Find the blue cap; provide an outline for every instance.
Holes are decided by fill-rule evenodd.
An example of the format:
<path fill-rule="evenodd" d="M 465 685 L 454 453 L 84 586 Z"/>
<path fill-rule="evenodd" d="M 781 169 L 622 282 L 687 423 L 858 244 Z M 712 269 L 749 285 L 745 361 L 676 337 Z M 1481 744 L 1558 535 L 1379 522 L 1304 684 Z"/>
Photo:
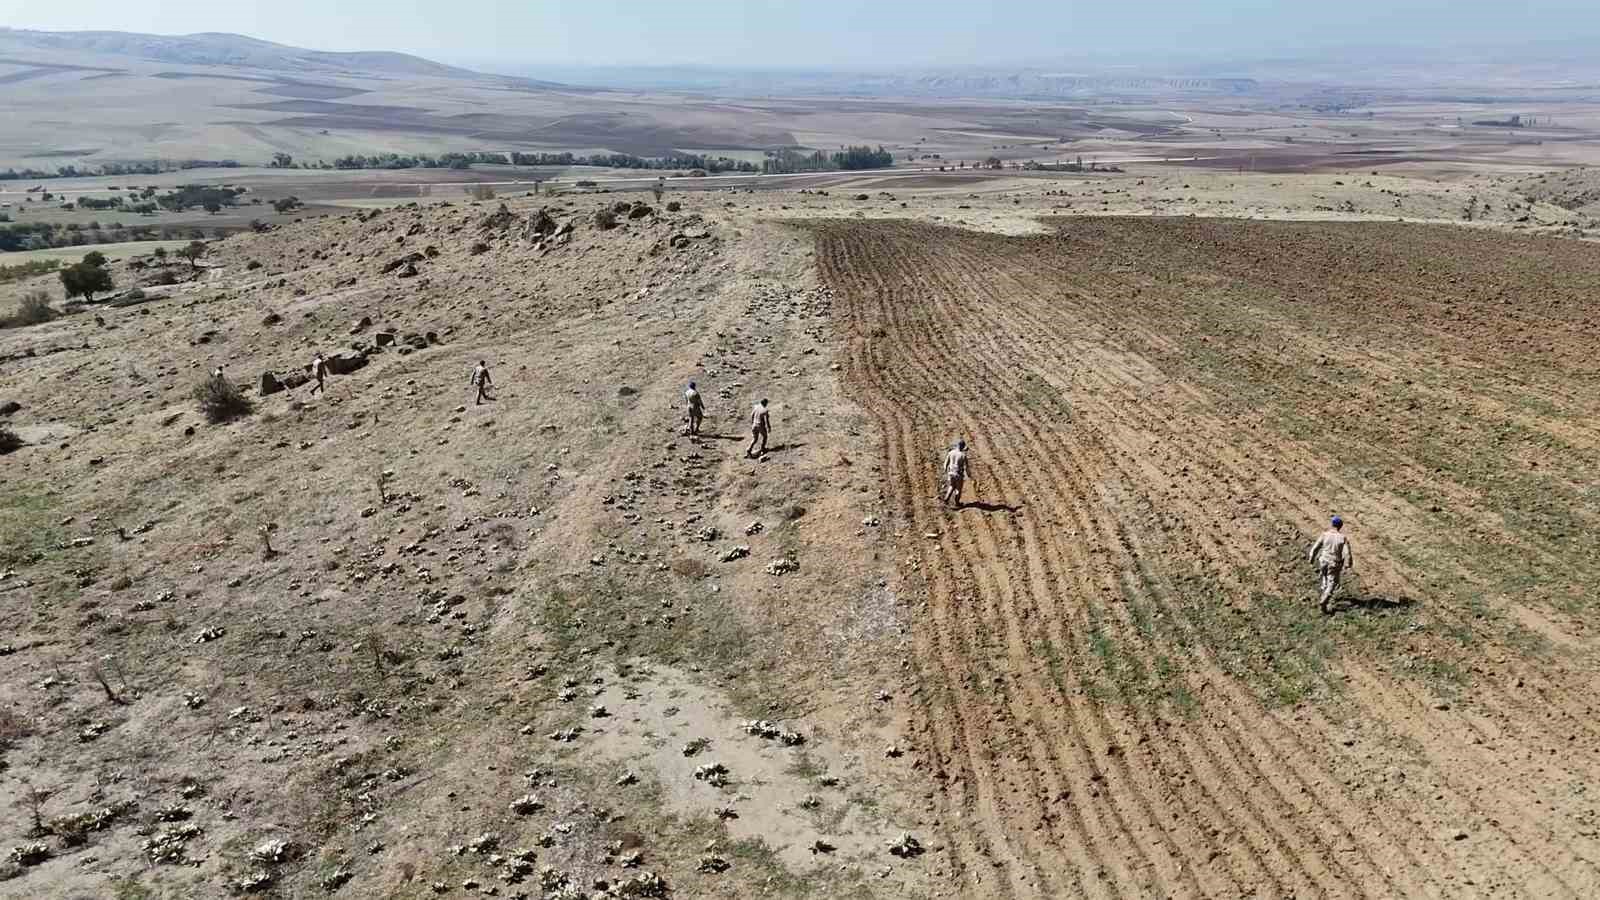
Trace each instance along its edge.
<path fill-rule="evenodd" d="M 1336 515 L 1331 518 L 1332 525 L 1336 527 L 1342 526 L 1343 522 L 1342 518 Z"/>
<path fill-rule="evenodd" d="M 694 381 L 690 381 L 687 386 L 692 389 L 696 387 L 696 383 Z"/>

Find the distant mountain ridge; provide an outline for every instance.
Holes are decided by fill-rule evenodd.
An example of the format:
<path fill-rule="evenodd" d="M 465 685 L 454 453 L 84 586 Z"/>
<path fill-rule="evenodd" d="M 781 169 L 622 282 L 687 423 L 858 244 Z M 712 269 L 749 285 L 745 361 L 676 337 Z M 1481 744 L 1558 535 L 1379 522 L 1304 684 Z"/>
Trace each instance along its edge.
<path fill-rule="evenodd" d="M 0 28 L 0 49 L 92 54 L 102 57 L 125 57 L 144 61 L 187 66 L 223 66 L 305 74 L 336 74 L 430 77 L 500 82 L 525 87 L 562 87 L 556 83 L 499 75 L 492 75 L 440 63 L 409 54 L 384 51 L 339 52 L 310 50 L 230 33 L 203 33 L 187 35 L 161 35 L 106 31 L 56 32 Z"/>

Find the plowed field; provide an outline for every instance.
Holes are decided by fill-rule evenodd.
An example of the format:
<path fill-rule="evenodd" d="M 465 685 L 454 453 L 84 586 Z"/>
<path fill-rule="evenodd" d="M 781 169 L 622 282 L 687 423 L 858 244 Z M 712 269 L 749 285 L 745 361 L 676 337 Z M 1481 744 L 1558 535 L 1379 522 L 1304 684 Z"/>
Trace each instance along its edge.
<path fill-rule="evenodd" d="M 1015 238 L 888 222 L 817 225 L 818 259 L 850 343 L 847 384 L 881 425 L 885 491 L 899 539 L 903 595 L 917 603 L 917 752 L 938 783 L 934 860 L 967 896 L 1594 896 L 1600 889 L 1600 729 L 1592 634 L 1600 520 L 1600 247 L 1445 227 L 1106 218 L 1062 221 L 1053 236 Z M 1356 557 L 1333 616 L 1319 615 L 1305 549 L 1334 511 L 1344 516 Z M 947 513 L 937 501 L 941 453 L 959 435 L 973 446 L 967 508 Z"/>

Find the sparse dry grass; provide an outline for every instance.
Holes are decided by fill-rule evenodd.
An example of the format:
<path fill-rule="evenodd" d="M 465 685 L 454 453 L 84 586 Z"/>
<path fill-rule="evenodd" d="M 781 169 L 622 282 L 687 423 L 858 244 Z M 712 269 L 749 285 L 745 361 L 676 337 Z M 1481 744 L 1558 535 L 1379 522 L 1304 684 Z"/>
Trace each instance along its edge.
<path fill-rule="evenodd" d="M 0 317 L 0 328 L 13 328 L 46 323 L 62 315 L 51 306 L 49 296 L 45 291 L 37 290 L 26 293 L 15 312 L 7 316 Z"/>

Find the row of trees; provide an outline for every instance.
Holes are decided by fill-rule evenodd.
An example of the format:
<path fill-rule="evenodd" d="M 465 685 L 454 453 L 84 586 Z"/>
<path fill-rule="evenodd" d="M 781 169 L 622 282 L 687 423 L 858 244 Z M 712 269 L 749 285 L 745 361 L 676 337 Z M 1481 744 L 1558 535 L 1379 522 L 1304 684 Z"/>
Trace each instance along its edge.
<path fill-rule="evenodd" d="M 472 152 L 468 153 L 447 153 L 436 156 L 423 154 L 409 155 L 390 153 L 369 155 L 351 154 L 334 160 L 330 168 L 345 170 L 366 169 L 390 170 L 418 168 L 467 169 L 474 165 L 557 166 L 586 166 L 649 170 L 701 170 L 707 172 L 758 172 L 758 167 L 747 161 L 685 153 L 674 153 L 659 157 L 644 157 L 620 153 L 581 155 L 570 153 Z M 330 167 L 326 164 L 300 164 L 307 168 Z"/>
<path fill-rule="evenodd" d="M 619 153 L 579 156 L 568 152 L 556 153 L 528 153 L 512 152 L 510 156 L 511 163 L 520 166 L 584 166 L 652 170 L 700 170 L 710 173 L 733 172 L 754 173 L 760 170 L 751 162 L 723 157 L 712 157 L 698 154 L 674 153 L 659 157 L 643 157 Z"/>
<path fill-rule="evenodd" d="M 235 160 L 156 160 L 129 162 L 109 162 L 95 166 L 80 167 L 68 164 L 52 171 L 29 168 L 20 169 L 10 168 L 0 172 L 0 181 L 105 176 L 151 175 L 194 169 L 217 168 L 238 168 L 241 164 Z"/>
<path fill-rule="evenodd" d="M 191 227 L 142 225 L 126 226 L 111 224 L 103 227 L 97 222 L 85 224 L 20 223 L 0 226 L 0 253 L 151 240 L 204 239 L 208 234 L 201 229 Z M 226 232 L 216 228 L 211 235 L 220 237 Z"/>
<path fill-rule="evenodd" d="M 761 169 L 765 174 L 787 174 L 803 172 L 846 170 L 861 170 L 892 167 L 894 160 L 893 153 L 880 146 L 874 148 L 864 145 L 847 147 L 830 155 L 818 150 L 808 154 L 792 149 L 769 151 Z"/>

